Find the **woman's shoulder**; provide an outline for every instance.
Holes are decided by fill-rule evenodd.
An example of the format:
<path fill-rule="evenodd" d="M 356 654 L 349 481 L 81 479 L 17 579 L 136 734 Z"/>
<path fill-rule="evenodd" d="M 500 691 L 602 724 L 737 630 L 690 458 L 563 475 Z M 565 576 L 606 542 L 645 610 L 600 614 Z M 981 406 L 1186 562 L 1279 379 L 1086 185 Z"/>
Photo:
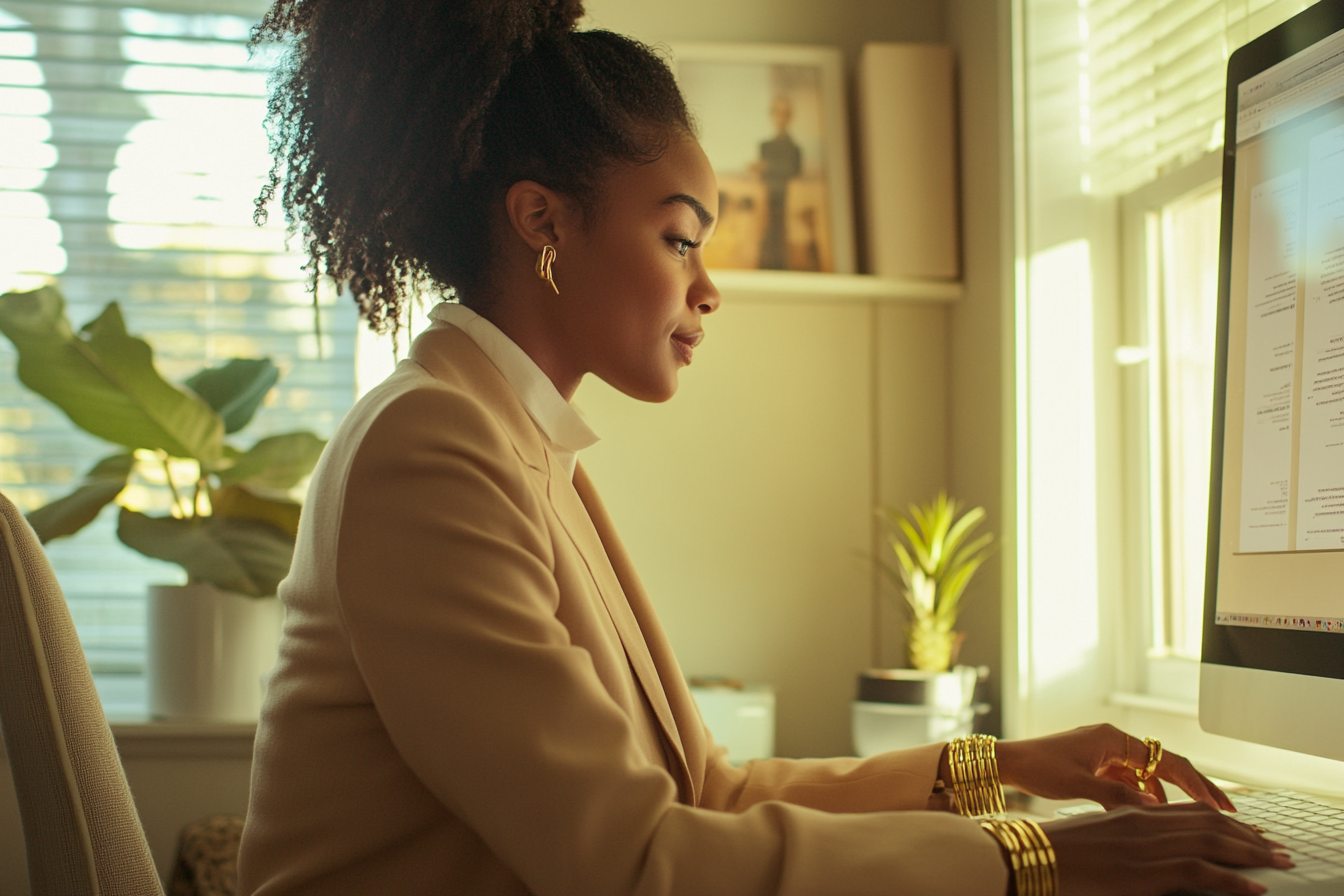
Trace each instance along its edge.
<path fill-rule="evenodd" d="M 346 468 L 360 454 L 399 454 L 413 450 L 429 450 L 498 461 L 513 454 L 530 466 L 545 468 L 544 450 L 535 428 L 513 390 L 469 337 L 452 327 L 424 332 L 416 341 L 408 358 L 400 362 L 393 373 L 356 403 L 333 436 L 328 452 L 347 461 L 339 465 Z"/>

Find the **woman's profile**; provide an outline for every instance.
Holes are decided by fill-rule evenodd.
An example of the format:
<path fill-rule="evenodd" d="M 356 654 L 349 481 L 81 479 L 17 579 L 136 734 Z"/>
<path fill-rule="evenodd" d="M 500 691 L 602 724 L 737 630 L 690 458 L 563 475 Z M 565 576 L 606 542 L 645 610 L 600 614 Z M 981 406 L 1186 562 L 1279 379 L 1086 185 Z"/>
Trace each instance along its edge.
<path fill-rule="evenodd" d="M 700 256 L 717 217 L 718 187 L 668 66 L 642 43 L 608 32 L 575 30 L 583 9 L 576 0 L 279 0 L 257 28 L 256 39 L 290 43 L 270 104 L 276 162 L 271 189 L 304 238 L 314 272 L 343 282 L 373 325 L 389 325 L 409 313 L 412 288 L 450 294 L 393 375 L 357 403 L 333 437 L 314 475 L 291 572 L 281 587 L 286 629 L 256 738 L 251 797 L 240 857 L 240 892 L 273 896 L 307 893 L 634 894 L 1149 894 L 1197 886 L 1260 893 L 1232 867 L 1284 862 L 1257 833 L 1217 811 L 1232 804 L 1184 759 L 1104 725 L 1022 742 L 980 738 L 861 759 L 764 760 L 733 768 L 705 729 L 647 595 L 577 455 L 597 438 L 568 403 L 583 377 L 594 374 L 635 400 L 669 400 L 721 301 Z M 1027 826 L 933 810 L 951 790 L 961 810 L 994 809 L 998 780 L 1047 797 L 1090 797 L 1118 811 Z M 1159 778 L 1177 784 L 1198 802 L 1168 807 Z"/>

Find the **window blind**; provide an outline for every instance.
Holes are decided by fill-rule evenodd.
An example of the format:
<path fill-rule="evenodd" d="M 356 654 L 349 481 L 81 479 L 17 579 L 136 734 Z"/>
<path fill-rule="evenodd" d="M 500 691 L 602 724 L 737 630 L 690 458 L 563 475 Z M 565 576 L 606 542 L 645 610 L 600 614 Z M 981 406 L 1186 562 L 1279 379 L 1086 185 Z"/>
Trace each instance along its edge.
<path fill-rule="evenodd" d="M 0 292 L 54 281 L 67 298 L 71 323 L 81 327 L 113 299 L 119 300 L 129 329 L 151 342 L 162 374 L 174 382 L 231 357 L 271 357 L 283 376 L 250 426 L 233 438 L 243 448 L 262 436 L 305 428 L 327 437 L 353 400 L 356 314 L 324 293 L 320 347 L 300 255 L 287 251 L 279 211 L 265 229 L 252 224 L 252 202 L 270 165 L 263 125 L 268 57 L 249 58 L 246 44 L 251 27 L 268 6 L 266 0 L 154 0 L 134 6 L 100 0 L 0 0 Z M 103 683 L 125 675 L 128 691 L 103 693 L 110 711 L 143 711 L 135 680 L 143 665 L 145 585 L 183 580 L 179 568 L 145 559 L 115 540 L 115 510 L 109 507 L 90 529 L 47 545 L 96 677 Z M 80 432 L 62 414 L 16 381 L 13 345 L 0 338 L 0 488 L 27 511 L 69 491 L 110 447 Z M 168 496 L 142 481 L 133 498 L 154 512 L 168 512 Z"/>
<path fill-rule="evenodd" d="M 1222 146 L 1226 62 L 1232 51 L 1310 5 L 1308 0 L 1080 0 L 1080 28 L 1084 55 L 1080 61 L 1081 141 L 1088 154 L 1086 189 L 1099 194 L 1123 194 Z"/>

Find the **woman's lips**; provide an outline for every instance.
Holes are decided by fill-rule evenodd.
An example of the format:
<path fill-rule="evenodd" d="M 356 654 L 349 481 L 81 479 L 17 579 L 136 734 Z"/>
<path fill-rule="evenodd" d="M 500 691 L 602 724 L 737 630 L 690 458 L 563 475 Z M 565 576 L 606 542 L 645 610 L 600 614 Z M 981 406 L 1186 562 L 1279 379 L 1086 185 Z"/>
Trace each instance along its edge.
<path fill-rule="evenodd" d="M 682 333 L 674 333 L 671 338 L 674 346 L 688 366 L 692 361 L 694 348 L 702 341 L 704 334 L 702 330 Z"/>

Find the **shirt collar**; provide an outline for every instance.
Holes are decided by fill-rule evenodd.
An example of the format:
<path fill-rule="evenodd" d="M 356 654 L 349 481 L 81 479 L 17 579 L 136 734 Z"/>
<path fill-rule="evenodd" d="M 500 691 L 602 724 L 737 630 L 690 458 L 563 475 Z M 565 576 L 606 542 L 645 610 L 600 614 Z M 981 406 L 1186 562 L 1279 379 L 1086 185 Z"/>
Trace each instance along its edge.
<path fill-rule="evenodd" d="M 465 306 L 455 302 L 442 302 L 431 310 L 430 317 L 457 327 L 470 337 L 500 371 L 542 433 L 553 443 L 557 456 L 572 478 L 578 452 L 597 442 L 599 438 L 583 420 L 571 404 L 566 401 L 543 371 L 517 344 L 491 322 Z"/>

